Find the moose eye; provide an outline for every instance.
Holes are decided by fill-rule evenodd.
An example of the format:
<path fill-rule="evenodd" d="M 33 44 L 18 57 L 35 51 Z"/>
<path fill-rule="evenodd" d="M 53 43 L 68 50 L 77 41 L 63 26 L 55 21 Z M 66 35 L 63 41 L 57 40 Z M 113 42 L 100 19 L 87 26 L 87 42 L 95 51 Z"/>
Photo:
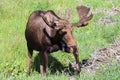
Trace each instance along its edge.
<path fill-rule="evenodd" d="M 68 33 L 65 31 L 60 31 L 60 35 L 63 36 Z"/>
<path fill-rule="evenodd" d="M 56 23 L 54 23 L 51 25 L 55 27 L 56 25 Z"/>

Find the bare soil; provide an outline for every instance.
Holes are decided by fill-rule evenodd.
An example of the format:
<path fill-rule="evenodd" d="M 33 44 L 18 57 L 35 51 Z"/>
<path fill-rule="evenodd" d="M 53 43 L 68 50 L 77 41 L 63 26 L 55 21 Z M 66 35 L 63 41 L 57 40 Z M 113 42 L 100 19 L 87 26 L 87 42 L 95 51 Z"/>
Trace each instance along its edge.
<path fill-rule="evenodd" d="M 112 8 L 107 10 L 105 9 L 98 9 L 93 12 L 96 16 L 97 15 L 100 13 L 104 14 L 105 16 L 102 17 L 98 19 L 97 23 L 101 25 L 101 24 L 104 25 L 115 24 L 115 23 L 119 21 L 117 20 L 112 18 L 112 16 L 115 16 L 120 17 L 120 8 L 118 7 L 112 7 Z"/>
<path fill-rule="evenodd" d="M 105 68 L 108 66 L 110 66 L 115 62 L 116 62 L 120 63 L 120 43 L 119 39 L 116 38 L 113 44 L 109 45 L 111 46 L 107 48 L 104 48 L 97 50 L 92 54 L 91 53 L 90 58 L 82 61 L 82 68 L 87 70 L 90 71 L 97 71 L 95 70 L 102 68 L 100 67 Z"/>

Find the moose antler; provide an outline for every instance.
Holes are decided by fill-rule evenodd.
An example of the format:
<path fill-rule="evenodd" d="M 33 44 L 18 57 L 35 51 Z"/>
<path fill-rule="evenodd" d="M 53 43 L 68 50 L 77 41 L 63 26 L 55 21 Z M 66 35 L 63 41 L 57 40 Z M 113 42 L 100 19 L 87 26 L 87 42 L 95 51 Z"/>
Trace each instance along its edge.
<path fill-rule="evenodd" d="M 83 6 L 77 6 L 77 9 L 76 7 L 79 17 L 79 22 L 78 23 L 74 23 L 73 25 L 79 27 L 85 26 L 89 23 L 87 22 L 92 19 L 93 15 L 90 9 L 90 8 L 87 7 L 82 5 Z"/>
<path fill-rule="evenodd" d="M 67 9 L 65 12 L 65 18 L 64 19 L 68 21 L 69 21 L 70 17 L 70 11 Z"/>

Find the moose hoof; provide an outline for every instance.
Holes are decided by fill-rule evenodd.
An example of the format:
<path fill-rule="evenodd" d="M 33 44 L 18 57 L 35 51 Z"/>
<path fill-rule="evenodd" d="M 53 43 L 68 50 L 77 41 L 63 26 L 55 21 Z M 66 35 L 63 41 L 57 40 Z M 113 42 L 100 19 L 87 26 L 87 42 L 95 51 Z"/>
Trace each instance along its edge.
<path fill-rule="evenodd" d="M 81 70 L 80 68 L 80 64 L 76 64 L 75 62 L 71 62 L 73 63 L 69 63 L 69 69 L 72 74 L 79 74 Z"/>

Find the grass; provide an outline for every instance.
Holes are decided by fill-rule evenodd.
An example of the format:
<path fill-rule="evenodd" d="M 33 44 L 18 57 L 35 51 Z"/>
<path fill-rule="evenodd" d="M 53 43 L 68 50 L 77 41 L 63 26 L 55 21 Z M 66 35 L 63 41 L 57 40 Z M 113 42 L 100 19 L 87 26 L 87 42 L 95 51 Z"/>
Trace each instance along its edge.
<path fill-rule="evenodd" d="M 98 9 L 111 9 L 113 6 L 118 7 L 120 6 L 120 2 L 119 0 L 113 1 L 115 0 L 106 0 L 108 1 L 100 0 L 89 0 L 91 1 L 86 0 L 82 1 L 82 0 L 44 0 L 45 1 L 39 0 L 33 0 L 35 1 L 29 0 L 30 1 L 24 0 L 1 0 L 0 5 L 0 67 L 1 65 L 0 72 L 0 79 L 4 79 L 4 80 L 8 79 L 13 80 L 28 80 L 26 79 L 35 80 L 42 79 L 42 80 L 46 79 L 46 77 L 40 77 L 38 73 L 34 70 L 32 72 L 31 76 L 27 78 L 26 75 L 26 64 L 27 52 L 26 43 L 24 35 L 26 24 L 28 17 L 32 11 L 37 10 L 53 10 L 64 19 L 65 9 L 69 9 L 71 13 L 70 23 L 71 22 L 76 22 L 78 21 L 78 17 L 77 12 L 75 8 L 79 5 L 84 5 L 89 6 L 92 10 L 93 12 Z M 99 14 L 94 14 L 94 18 L 90 21 L 89 25 L 83 28 L 74 28 L 73 35 L 77 43 L 78 50 L 80 54 L 79 56 L 81 61 L 82 60 L 88 58 L 89 58 L 89 56 L 93 51 L 102 47 L 107 47 L 114 41 L 114 37 L 120 37 L 120 23 L 118 23 L 120 20 L 120 16 L 109 16 L 103 13 L 97 13 Z M 80 78 L 76 77 L 76 79 L 85 80 L 117 80 L 120 78 L 119 74 L 120 72 L 118 71 L 120 66 L 116 64 L 118 63 L 115 64 L 104 71 L 102 69 L 96 72 L 96 74 L 89 74 L 85 72 L 81 72 L 81 74 Z M 52 60 L 57 60 L 58 61 L 53 64 L 53 67 L 56 67 L 58 65 L 54 65 L 59 62 L 61 66 L 64 65 L 63 67 L 68 65 L 70 61 L 74 61 L 74 59 L 73 55 L 69 54 L 65 54 L 60 51 L 59 51 L 52 54 L 50 55 L 53 56 L 49 59 L 52 63 Z M 117 20 L 118 21 L 116 24 L 107 26 L 98 24 L 98 20 L 102 17 L 107 17 L 112 17 L 113 20 Z M 50 74 L 47 78 L 48 80 L 67 80 L 66 76 L 58 71 L 54 75 Z M 35 52 L 33 59 L 34 61 L 34 59 L 37 54 L 37 52 Z M 50 63 L 49 66 L 52 66 Z"/>
<path fill-rule="evenodd" d="M 100 71 L 98 71 L 96 78 L 96 79 L 101 80 L 99 79 L 104 80 L 119 80 L 120 76 L 117 74 L 120 74 L 120 65 L 114 64 L 111 68 L 111 66 L 106 69 L 105 68 L 104 72 L 102 68 Z M 106 76 L 107 77 L 102 77 L 102 76 Z"/>

